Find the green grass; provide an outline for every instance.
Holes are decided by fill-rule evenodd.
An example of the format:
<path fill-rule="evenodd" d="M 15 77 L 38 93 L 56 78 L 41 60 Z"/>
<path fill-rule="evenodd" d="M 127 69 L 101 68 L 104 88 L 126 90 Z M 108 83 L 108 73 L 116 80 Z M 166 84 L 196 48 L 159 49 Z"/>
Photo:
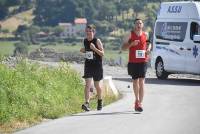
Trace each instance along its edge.
<path fill-rule="evenodd" d="M 14 44 L 15 42 L 1 41 L 0 42 L 0 54 L 3 55 L 12 55 L 14 50 Z"/>
<path fill-rule="evenodd" d="M 120 57 L 121 56 L 124 61 L 127 61 L 128 57 L 128 51 L 122 51 L 120 54 L 119 51 L 111 50 L 105 50 L 105 58 L 108 59 L 115 59 Z"/>
<path fill-rule="evenodd" d="M 51 45 L 43 46 L 46 48 L 50 48 L 56 50 L 58 52 L 79 52 L 80 48 L 84 46 L 80 43 L 75 44 L 77 45 L 73 45 L 66 43 L 68 44 L 63 44 Z"/>
<path fill-rule="evenodd" d="M 30 63 L 25 60 L 17 64 L 15 68 L 10 68 L 0 63 L 0 128 L 0 133 L 9 133 L 21 128 L 28 127 L 33 124 L 41 122 L 44 119 L 53 119 L 57 118 L 74 113 L 82 112 L 80 107 L 84 100 L 84 86 L 83 81 L 80 75 L 74 70 L 70 68 L 69 64 L 64 63 L 60 63 L 60 66 L 57 68 L 49 67 L 36 64 Z M 106 105 L 112 102 L 117 99 L 113 96 L 110 96 L 103 99 Z M 91 100 L 92 108 L 95 109 L 96 107 L 96 96 Z"/>
<path fill-rule="evenodd" d="M 78 54 L 80 49 L 83 45 L 81 43 L 77 43 L 77 44 L 73 46 L 74 45 L 69 44 L 65 44 L 49 45 L 44 45 L 46 46 L 40 45 L 32 45 L 28 46 L 29 50 L 29 53 L 32 52 L 41 47 L 50 48 L 51 48 L 58 52 L 78 52 Z M 128 57 L 128 51 L 124 51 L 120 54 L 119 55 L 119 50 L 111 50 L 105 49 L 105 54 L 104 58 L 109 60 L 110 59 L 114 59 L 119 58 L 120 55 L 124 61 L 127 61 Z M 3 55 L 12 55 L 13 53 L 14 47 L 14 43 L 16 42 L 0 42 L 0 54 Z"/>
<path fill-rule="evenodd" d="M 58 68 L 54 68 L 42 67 L 36 64 L 32 65 L 24 61 L 17 65 L 15 69 L 10 69 L 4 65 L 0 64 L 0 109 L 0 126 L 10 126 L 10 125 L 14 127 L 16 122 L 25 122 L 32 123 L 36 121 L 40 120 L 44 118 L 52 119 L 60 117 L 64 115 L 73 113 L 80 112 L 80 106 L 83 101 L 83 86 L 81 78 L 76 72 L 70 69 L 68 65 L 63 65 Z"/>

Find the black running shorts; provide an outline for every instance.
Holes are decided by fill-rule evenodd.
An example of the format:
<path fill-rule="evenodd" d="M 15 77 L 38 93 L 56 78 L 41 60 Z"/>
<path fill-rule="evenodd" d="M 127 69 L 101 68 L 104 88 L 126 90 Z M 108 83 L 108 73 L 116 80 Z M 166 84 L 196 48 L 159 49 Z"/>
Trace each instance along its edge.
<path fill-rule="evenodd" d="M 84 74 L 83 78 L 93 78 L 94 81 L 99 81 L 103 79 L 103 69 L 102 64 L 100 61 L 99 63 L 91 64 L 93 63 L 88 64 L 86 63 L 84 67 Z"/>
<path fill-rule="evenodd" d="M 141 63 L 128 63 L 128 74 L 133 78 L 131 79 L 145 78 L 147 70 L 147 63 L 145 62 Z"/>

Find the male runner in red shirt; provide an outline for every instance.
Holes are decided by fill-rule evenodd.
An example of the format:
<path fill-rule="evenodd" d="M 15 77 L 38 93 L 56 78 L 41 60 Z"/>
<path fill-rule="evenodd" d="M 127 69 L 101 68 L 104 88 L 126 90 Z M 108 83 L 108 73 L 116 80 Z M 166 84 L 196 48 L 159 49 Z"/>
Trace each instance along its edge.
<path fill-rule="evenodd" d="M 143 23 L 141 19 L 136 19 L 134 22 L 135 25 L 133 30 L 126 38 L 122 46 L 122 50 L 126 50 L 129 49 L 129 55 L 128 70 L 128 74 L 132 77 L 133 83 L 133 87 L 135 98 L 135 111 L 143 112 L 142 103 L 144 95 L 144 89 L 145 77 L 147 69 L 148 55 L 151 49 L 151 44 L 147 42 L 147 36 L 145 32 L 143 30 Z"/>

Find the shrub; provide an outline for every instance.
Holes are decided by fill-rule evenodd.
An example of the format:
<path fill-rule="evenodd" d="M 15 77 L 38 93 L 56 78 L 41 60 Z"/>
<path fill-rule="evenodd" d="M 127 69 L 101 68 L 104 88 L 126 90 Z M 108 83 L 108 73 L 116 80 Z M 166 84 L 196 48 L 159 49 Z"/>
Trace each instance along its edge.
<path fill-rule="evenodd" d="M 19 55 L 23 56 L 27 56 L 28 54 L 28 45 L 24 43 L 20 42 L 21 43 L 15 43 L 14 45 L 15 47 L 14 52 L 14 56 L 21 56 Z"/>

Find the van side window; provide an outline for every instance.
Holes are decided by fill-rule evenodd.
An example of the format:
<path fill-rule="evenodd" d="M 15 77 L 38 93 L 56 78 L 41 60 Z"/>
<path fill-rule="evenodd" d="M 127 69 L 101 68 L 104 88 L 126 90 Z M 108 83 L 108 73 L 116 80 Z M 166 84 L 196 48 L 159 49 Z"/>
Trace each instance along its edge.
<path fill-rule="evenodd" d="M 155 34 L 157 39 L 168 40 L 173 41 L 177 41 L 182 42 L 185 38 L 187 26 L 187 22 L 157 22 L 155 30 Z"/>
<path fill-rule="evenodd" d="M 193 36 L 196 35 L 200 35 L 200 25 L 199 27 L 198 23 L 194 22 L 192 22 L 190 28 L 190 36 L 191 40 L 193 40 Z"/>

